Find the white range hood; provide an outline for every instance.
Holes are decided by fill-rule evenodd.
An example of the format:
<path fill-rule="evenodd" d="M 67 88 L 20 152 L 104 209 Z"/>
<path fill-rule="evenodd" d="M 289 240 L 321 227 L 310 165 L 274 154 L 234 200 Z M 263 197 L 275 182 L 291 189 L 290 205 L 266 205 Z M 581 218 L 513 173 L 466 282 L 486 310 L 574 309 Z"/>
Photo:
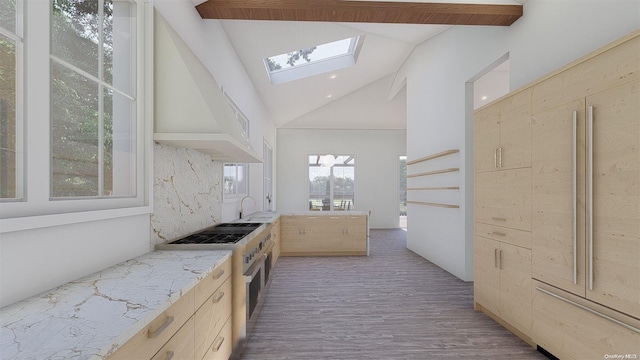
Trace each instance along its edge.
<path fill-rule="evenodd" d="M 212 159 L 225 162 L 259 163 L 263 160 L 253 149 L 248 141 L 243 135 L 243 130 L 220 88 L 212 75 L 164 18 L 156 10 L 154 23 L 154 140 L 159 143 L 181 148 L 190 148 L 211 155 Z"/>

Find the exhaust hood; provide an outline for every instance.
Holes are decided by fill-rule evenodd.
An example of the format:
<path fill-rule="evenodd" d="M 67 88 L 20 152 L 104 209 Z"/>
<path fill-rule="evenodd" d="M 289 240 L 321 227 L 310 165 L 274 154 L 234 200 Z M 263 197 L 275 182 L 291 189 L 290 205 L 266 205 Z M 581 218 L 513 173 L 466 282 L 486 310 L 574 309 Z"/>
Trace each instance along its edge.
<path fill-rule="evenodd" d="M 154 141 L 175 147 L 195 149 L 211 156 L 213 160 L 225 162 L 260 163 L 262 159 L 252 148 L 223 93 L 213 76 L 164 18 L 156 10 L 154 23 Z"/>

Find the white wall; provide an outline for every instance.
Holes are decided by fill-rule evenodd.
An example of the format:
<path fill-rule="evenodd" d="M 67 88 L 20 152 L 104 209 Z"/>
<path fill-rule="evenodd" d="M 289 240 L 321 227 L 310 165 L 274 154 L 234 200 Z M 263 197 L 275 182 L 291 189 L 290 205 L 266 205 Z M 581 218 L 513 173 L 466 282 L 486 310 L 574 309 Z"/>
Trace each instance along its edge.
<path fill-rule="evenodd" d="M 460 149 L 460 189 L 461 208 L 457 210 L 411 205 L 408 210 L 408 247 L 463 280 L 473 280 L 473 226 L 472 161 L 473 157 L 472 130 L 472 97 L 467 97 L 466 83 L 503 55 L 509 52 L 511 89 L 514 90 L 640 27 L 640 2 L 635 0 L 530 0 L 524 5 L 524 16 L 509 28 L 469 27 L 455 27 L 418 46 L 400 71 L 399 81 L 407 78 L 407 154 L 409 160 L 452 148 Z"/>
<path fill-rule="evenodd" d="M 372 212 L 370 223 L 370 228 L 397 228 L 399 219 L 398 191 L 399 185 L 398 155 L 404 155 L 406 148 L 406 132 L 402 130 L 324 130 L 302 129 L 277 129 L 277 171 L 279 175 L 277 186 L 277 210 L 282 213 L 298 211 L 308 211 L 308 155 L 329 153 L 355 155 L 356 172 L 355 187 L 356 195 L 355 210 Z"/>
<path fill-rule="evenodd" d="M 217 82 L 229 95 L 250 121 L 250 142 L 255 151 L 262 156 L 263 149 L 263 139 L 267 140 L 275 150 L 276 146 L 276 131 L 272 121 L 221 25 L 220 21 L 214 20 L 202 20 L 191 1 L 160 0 L 154 0 L 154 6 L 177 32 L 213 75 Z M 249 193 L 255 200 L 256 206 L 248 211 L 262 210 L 263 202 L 263 164 L 250 164 L 249 177 Z M 229 221 L 238 218 L 240 207 L 240 200 L 224 202 L 222 209 L 222 221 Z M 246 201 L 245 206 L 250 207 L 251 201 Z"/>

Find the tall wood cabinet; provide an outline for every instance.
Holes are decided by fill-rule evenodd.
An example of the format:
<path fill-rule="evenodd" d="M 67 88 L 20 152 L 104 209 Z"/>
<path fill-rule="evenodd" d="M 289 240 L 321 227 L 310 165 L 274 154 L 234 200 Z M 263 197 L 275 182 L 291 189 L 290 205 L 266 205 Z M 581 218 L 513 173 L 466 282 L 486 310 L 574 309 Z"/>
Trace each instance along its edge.
<path fill-rule="evenodd" d="M 498 315 L 507 323 L 513 325 L 504 312 L 488 305 L 492 297 L 486 294 L 496 283 L 489 281 L 492 251 L 502 252 L 503 246 L 490 241 L 484 223 L 499 225 L 492 217 L 530 231 L 531 279 L 531 303 L 529 332 L 532 342 L 562 359 L 604 358 L 606 354 L 640 354 L 640 30 L 530 85 L 519 93 L 530 93 L 530 179 L 524 180 L 527 174 L 493 179 L 500 170 L 499 166 L 484 171 L 487 161 L 479 163 L 476 155 L 475 189 L 476 193 L 476 302 Z M 476 112 L 476 128 L 488 122 L 489 114 L 501 114 L 500 106 L 505 99 Z M 528 229 L 520 214 L 526 202 L 529 198 L 530 206 Z M 492 131 L 476 131 L 476 138 Z M 486 139 L 477 139 L 480 145 L 487 143 Z M 531 194 L 524 195 L 527 185 Z M 500 164 L 498 151 L 495 163 Z"/>

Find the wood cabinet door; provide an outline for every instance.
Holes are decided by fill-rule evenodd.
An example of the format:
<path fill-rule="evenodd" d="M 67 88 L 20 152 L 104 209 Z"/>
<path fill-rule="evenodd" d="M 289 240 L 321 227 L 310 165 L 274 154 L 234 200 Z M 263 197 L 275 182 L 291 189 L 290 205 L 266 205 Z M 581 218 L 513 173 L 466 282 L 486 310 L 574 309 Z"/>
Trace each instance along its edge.
<path fill-rule="evenodd" d="M 531 165 L 531 89 L 529 88 L 513 95 L 499 102 L 499 136 L 498 159 L 498 168 L 505 169 L 527 167 Z"/>
<path fill-rule="evenodd" d="M 160 350 L 156 355 L 151 358 L 151 360 L 195 360 L 194 343 L 194 320 L 192 316 L 180 329 Z"/>
<path fill-rule="evenodd" d="M 531 168 L 526 168 L 480 173 L 475 173 L 475 219 L 479 222 L 523 230 L 531 231 Z"/>
<path fill-rule="evenodd" d="M 500 296 L 499 313 L 502 318 L 525 335 L 530 336 L 531 330 L 531 250 L 516 246 L 500 242 L 499 263 L 500 270 L 499 275 Z"/>
<path fill-rule="evenodd" d="M 583 176 L 577 176 L 585 171 L 585 101 L 581 99 L 534 115 L 532 121 L 532 277 L 556 286 L 581 296 L 585 296 L 585 256 L 584 233 L 585 226 L 584 209 L 585 183 Z M 573 149 L 574 136 L 576 147 L 575 157 Z M 576 118 L 576 128 L 574 133 L 574 111 Z M 574 200 L 573 190 L 574 184 L 576 192 Z M 574 164 L 576 173 L 574 179 Z"/>
<path fill-rule="evenodd" d="M 194 316 L 195 336 L 195 349 L 196 359 L 202 359 L 207 351 L 212 345 L 214 341 L 225 324 L 230 322 L 228 321 L 232 312 L 232 281 L 228 279 L 214 292 L 196 312 Z"/>
<path fill-rule="evenodd" d="M 496 170 L 497 168 L 497 150 L 499 146 L 499 107 L 496 105 L 492 105 L 474 113 L 474 171 L 478 172 Z"/>
<path fill-rule="evenodd" d="M 593 237 L 592 244 L 593 252 L 587 254 L 588 263 L 592 264 L 590 275 L 593 279 L 592 288 L 588 285 L 587 298 L 640 319 L 640 100 L 640 81 L 636 81 L 608 90 L 587 98 L 587 107 L 593 107 L 593 176 L 593 195 L 588 192 L 587 199 L 592 199 L 593 212 L 592 233 Z"/>
<path fill-rule="evenodd" d="M 475 236 L 474 253 L 474 301 L 495 314 L 499 314 L 500 290 L 500 285 L 499 280 L 500 276 L 499 259 L 499 242 L 494 240 L 478 236 Z"/>

